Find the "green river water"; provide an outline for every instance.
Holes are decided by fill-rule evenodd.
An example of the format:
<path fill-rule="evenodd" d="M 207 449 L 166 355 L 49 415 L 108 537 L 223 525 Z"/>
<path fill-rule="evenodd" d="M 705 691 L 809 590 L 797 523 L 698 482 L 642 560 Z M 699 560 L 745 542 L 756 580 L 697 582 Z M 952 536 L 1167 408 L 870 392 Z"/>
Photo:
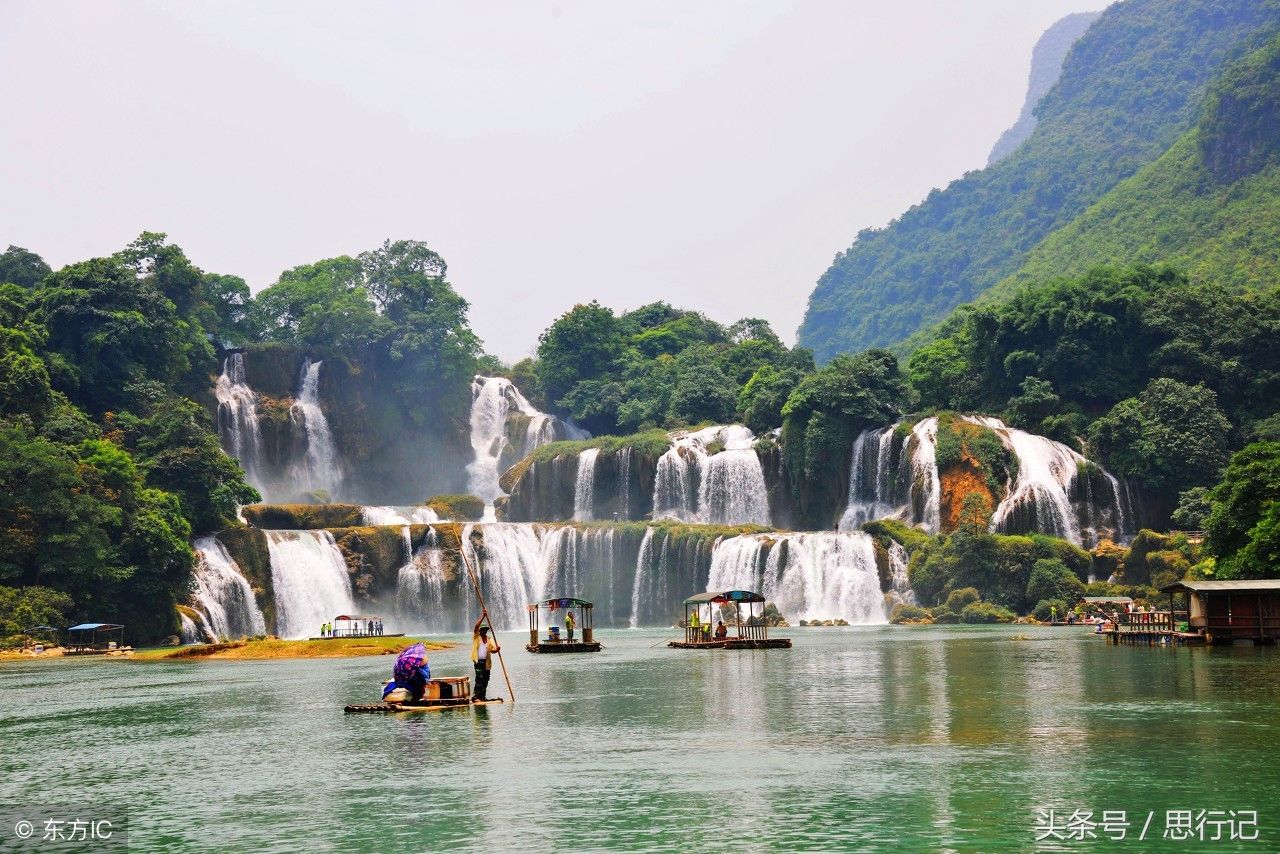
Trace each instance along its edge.
<path fill-rule="evenodd" d="M 602 631 L 605 651 L 595 655 L 530 655 L 517 635 L 502 636 L 518 703 L 407 716 L 343 715 L 343 704 L 374 701 L 392 658 L 255 662 L 48 661 L 0 664 L 0 795 L 5 805 L 112 804 L 127 810 L 133 850 L 340 851 L 536 850 L 1195 851 L 1280 851 L 1280 653 L 1268 648 L 1112 648 L 1080 629 L 1009 627 L 792 629 L 793 650 L 705 652 L 654 647 L 669 631 Z M 1256 810 L 1258 841 L 1247 842 L 1162 839 L 1169 810 Z M 1126 812 L 1127 837 L 1036 842 L 1038 809 Z M 467 645 L 431 655 L 434 675 L 463 675 Z M 1149 812 L 1156 812 L 1143 841 L 1136 839 Z M 507 694 L 495 672 L 491 694 Z"/>

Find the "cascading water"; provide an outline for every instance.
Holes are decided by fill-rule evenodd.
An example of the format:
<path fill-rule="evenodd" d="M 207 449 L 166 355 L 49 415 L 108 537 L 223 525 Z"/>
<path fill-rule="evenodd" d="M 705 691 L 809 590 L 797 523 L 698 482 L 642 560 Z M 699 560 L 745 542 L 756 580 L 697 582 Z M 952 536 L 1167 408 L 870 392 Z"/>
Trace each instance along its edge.
<path fill-rule="evenodd" d="M 441 521 L 438 514 L 425 505 L 408 507 L 386 506 L 362 506 L 362 513 L 365 525 L 373 526 L 423 524 L 429 524 Z"/>
<path fill-rule="evenodd" d="M 193 598 L 213 637 L 220 639 L 259 636 L 267 634 L 265 620 L 249 583 L 221 542 L 214 535 L 197 538 L 193 545 L 198 558 L 194 574 L 195 587 Z"/>
<path fill-rule="evenodd" d="M 852 452 L 848 504 L 839 524 L 839 531 L 857 530 L 865 522 L 900 515 L 905 508 L 902 502 L 898 500 L 894 480 L 893 455 L 897 426 L 893 425 L 883 429 L 862 431 L 855 441 Z"/>
<path fill-rule="evenodd" d="M 894 604 L 918 605 L 918 599 L 910 584 L 908 571 L 909 567 L 909 555 L 904 547 L 896 541 L 891 540 L 888 552 L 892 589 L 888 595 L 892 597 Z"/>
<path fill-rule="evenodd" d="M 1108 509 L 1114 512 L 1116 536 L 1122 539 L 1125 533 L 1125 517 L 1120 484 L 1113 476 L 1098 468 L 1111 493 L 1105 503 L 1092 494 L 1087 475 L 1092 464 L 1083 456 L 1064 444 L 1005 425 L 1000 419 L 971 415 L 967 420 L 993 430 L 1019 461 L 1018 475 L 1008 494 L 995 510 L 991 522 L 991 530 L 1010 533 L 1037 531 L 1066 539 L 1078 545 L 1092 545 L 1098 539 L 1098 531 Z M 1081 480 L 1084 484 L 1083 513 L 1078 513 L 1072 502 L 1072 491 Z"/>
<path fill-rule="evenodd" d="M 557 431 L 570 439 L 587 439 L 589 435 L 569 422 L 556 419 L 539 411 L 528 402 L 514 385 L 507 378 L 475 376 L 472 383 L 472 404 L 470 416 L 470 439 L 474 456 L 467 468 L 469 479 L 469 491 L 486 502 L 485 521 L 494 521 L 493 501 L 505 494 L 499 485 L 504 452 L 512 446 L 507 430 L 508 418 L 513 414 L 521 414 L 529 419 L 524 432 L 523 447 L 513 449 L 517 458 L 528 454 L 537 448 L 556 439 Z"/>
<path fill-rule="evenodd" d="M 215 383 L 214 391 L 217 402 L 217 426 L 220 442 L 225 452 L 239 461 L 249 483 L 265 494 L 265 485 L 259 473 L 262 450 L 262 441 L 257 412 L 258 396 L 246 382 L 244 356 L 242 352 L 230 352 L 224 360 L 222 370 Z"/>
<path fill-rule="evenodd" d="M 937 418 L 930 417 L 920 420 L 903 439 L 896 424 L 885 428 L 865 431 L 856 438 L 852 451 L 849 498 L 839 526 L 840 531 L 855 531 L 865 522 L 881 518 L 899 518 L 932 533 L 939 532 L 941 521 L 941 484 L 936 462 Z"/>
<path fill-rule="evenodd" d="M 306 436 L 306 448 L 304 457 L 294 465 L 291 473 L 295 489 L 300 493 L 323 492 L 336 499 L 342 478 L 341 468 L 328 421 L 320 405 L 319 390 L 320 369 L 323 362 L 306 359 L 302 367 L 299 393 L 289 415 L 294 424 Z"/>
<path fill-rule="evenodd" d="M 671 446 L 658 460 L 654 491 L 654 517 L 717 524 L 771 524 L 767 487 L 759 457 L 754 450 L 755 436 L 749 429 L 740 425 L 712 426 L 692 433 L 673 433 Z M 708 453 L 716 445 L 721 446 L 717 453 Z"/>
<path fill-rule="evenodd" d="M 873 539 L 862 532 L 821 532 L 779 535 L 756 535 L 732 537 L 717 544 L 713 551 L 707 590 L 744 589 L 758 590 L 789 619 L 843 619 L 852 624 L 882 624 L 887 622 L 886 599 L 881 592 Z"/>
<path fill-rule="evenodd" d="M 180 643 L 184 645 L 198 644 L 217 640 L 207 628 L 203 620 L 198 624 L 184 613 L 179 612 L 180 624 L 180 631 L 179 635 Z"/>
<path fill-rule="evenodd" d="M 575 480 L 574 507 L 574 521 L 592 521 L 593 515 L 594 486 L 596 465 L 599 454 L 599 448 L 588 448 L 577 455 L 577 470 Z"/>
<path fill-rule="evenodd" d="M 910 496 L 911 518 L 913 522 L 931 533 L 937 533 L 941 527 L 941 485 L 936 459 L 937 418 L 931 417 L 919 421 L 912 430 L 912 438 L 908 441 L 907 450 L 911 476 Z"/>
<path fill-rule="evenodd" d="M 469 525 L 463 529 L 463 548 L 477 573 L 493 623 L 498 630 L 517 630 L 525 627 L 526 605 L 542 597 L 550 571 L 548 556 L 543 546 L 542 525 L 494 523 L 481 525 L 484 549 L 477 551 L 470 535 L 475 526 Z"/>
<path fill-rule="evenodd" d="M 633 584 L 629 625 L 633 629 L 640 627 L 642 598 L 647 586 L 646 582 L 648 573 L 646 571 L 651 565 L 652 543 L 654 535 L 654 528 L 648 526 L 642 539 L 633 576 Z"/>
<path fill-rule="evenodd" d="M 325 530 L 265 531 L 269 549 L 278 635 L 287 638 L 303 638 L 316 634 L 322 624 L 340 614 L 355 611 L 349 574 L 344 560 L 331 533 Z"/>
<path fill-rule="evenodd" d="M 445 568 L 445 557 L 437 530 L 429 528 L 423 545 L 416 553 L 412 553 L 407 561 L 399 570 L 397 576 L 396 608 L 401 626 L 429 632 L 463 631 L 463 621 L 458 614 L 451 613 L 446 603 L 447 574 Z"/>

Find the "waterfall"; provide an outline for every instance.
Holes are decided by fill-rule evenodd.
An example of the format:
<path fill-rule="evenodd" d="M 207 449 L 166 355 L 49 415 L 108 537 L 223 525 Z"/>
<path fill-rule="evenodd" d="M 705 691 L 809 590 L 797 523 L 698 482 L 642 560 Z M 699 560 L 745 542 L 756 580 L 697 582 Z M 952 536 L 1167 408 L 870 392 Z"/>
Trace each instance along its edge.
<path fill-rule="evenodd" d="M 936 442 L 938 423 L 936 416 L 919 421 L 912 430 L 912 436 L 907 446 L 910 475 L 910 502 L 912 523 L 920 526 L 930 533 L 938 533 L 941 527 L 941 486 L 936 460 Z"/>
<path fill-rule="evenodd" d="M 415 627 L 425 632 L 441 632 L 464 631 L 464 621 L 457 613 L 452 614 L 446 604 L 447 575 L 444 560 L 444 552 L 435 529 L 429 528 L 423 545 L 416 553 L 412 553 L 397 574 L 396 609 L 402 625 Z"/>
<path fill-rule="evenodd" d="M 651 563 L 652 544 L 655 528 L 647 527 L 643 536 L 637 557 L 634 573 L 629 626 L 634 629 L 640 627 L 640 611 L 648 573 Z"/>
<path fill-rule="evenodd" d="M 180 643 L 184 645 L 197 644 L 216 641 L 216 639 L 208 629 L 206 624 L 203 620 L 198 624 L 186 614 L 179 611 L 180 623 L 180 631 L 179 635 Z"/>
<path fill-rule="evenodd" d="M 591 521 L 593 517 L 594 484 L 596 464 L 599 453 L 599 448 L 588 448 L 577 455 L 577 470 L 575 480 L 574 507 L 574 513 L 573 517 L 575 521 Z"/>
<path fill-rule="evenodd" d="M 264 494 L 264 484 L 259 472 L 262 449 L 262 442 L 257 413 L 257 394 L 246 384 L 243 352 L 230 352 L 224 360 L 222 370 L 215 383 L 214 391 L 217 402 L 217 429 L 223 450 L 238 460 L 244 470 L 247 481 Z"/>
<path fill-rule="evenodd" d="M 896 424 L 883 429 L 862 431 L 853 444 L 849 484 L 849 496 L 847 506 L 839 524 L 839 531 L 858 530 L 863 523 L 877 519 L 900 516 L 908 509 L 897 498 L 892 460 L 897 428 Z"/>
<path fill-rule="evenodd" d="M 407 507 L 387 506 L 362 506 L 362 514 L 365 526 L 404 526 L 412 524 L 429 524 L 441 521 L 438 514 L 425 505 Z"/>
<path fill-rule="evenodd" d="M 756 437 L 749 429 L 740 425 L 708 427 L 694 432 L 672 434 L 672 445 L 658 460 L 654 491 L 654 517 L 715 524 L 771 524 L 767 487 L 762 467 L 754 447 Z M 715 453 L 709 453 L 716 444 L 720 449 Z"/>
<path fill-rule="evenodd" d="M 1111 522 L 1116 540 L 1123 540 L 1128 532 L 1122 485 L 1117 479 L 1065 444 L 1011 427 L 992 417 L 974 416 L 966 419 L 994 431 L 1019 461 L 1019 473 L 1008 494 L 996 509 L 991 522 L 991 530 L 1009 533 L 1035 531 L 1063 538 L 1082 546 L 1096 544 L 1106 522 Z M 1091 471 L 1097 472 L 1110 495 L 1103 499 L 1095 494 Z"/>
<path fill-rule="evenodd" d="M 890 577 L 892 588 L 889 594 L 895 604 L 899 603 L 913 605 L 918 605 L 918 598 L 911 587 L 909 579 L 909 556 L 905 548 L 900 543 L 891 540 L 888 550 Z"/>
<path fill-rule="evenodd" d="M 843 619 L 852 624 L 882 624 L 887 622 L 886 599 L 881 592 L 873 539 L 862 532 L 791 533 L 781 536 L 768 534 L 733 537 L 718 543 L 713 552 L 707 590 L 750 589 L 760 592 L 790 619 Z"/>
<path fill-rule="evenodd" d="M 265 620 L 249 583 L 221 542 L 214 535 L 197 538 L 193 544 L 197 559 L 194 575 L 195 588 L 193 598 L 213 637 L 218 639 L 260 636 L 266 634 Z"/>
<path fill-rule="evenodd" d="M 286 638 L 304 638 L 316 634 L 321 624 L 354 609 L 350 580 L 346 564 L 331 533 L 324 530 L 300 530 L 296 531 L 266 531 L 270 556 L 272 579 L 277 616 L 277 635 Z"/>
<path fill-rule="evenodd" d="M 504 495 L 499 483 L 503 468 L 504 451 L 511 462 L 556 439 L 558 435 L 573 439 L 587 439 L 589 435 L 572 424 L 542 413 L 530 404 L 507 378 L 475 376 L 472 383 L 472 404 L 470 416 L 470 439 L 474 456 L 467 468 L 469 479 L 469 491 L 486 501 L 486 522 L 494 519 L 493 502 Z M 508 418 L 515 413 L 529 418 L 522 435 L 522 447 L 513 447 L 507 431 Z"/>
<path fill-rule="evenodd" d="M 616 518 L 627 520 L 631 518 L 631 472 L 634 450 L 631 446 L 627 445 L 615 452 L 615 456 L 617 468 L 617 480 L 619 493 Z"/>
<path fill-rule="evenodd" d="M 476 525 L 467 525 L 463 530 L 463 547 L 478 575 L 495 628 L 502 630 L 517 630 L 526 628 L 526 605 L 543 597 L 550 571 L 548 555 L 543 547 L 542 526 L 508 523 L 491 523 L 480 526 L 483 544 L 478 551 L 470 536 Z"/>
<path fill-rule="evenodd" d="M 299 493 L 323 492 L 335 500 L 342 477 L 338 457 L 329 425 L 320 404 L 319 391 L 319 378 L 322 362 L 305 359 L 302 368 L 299 394 L 289 413 L 293 423 L 302 430 L 306 438 L 306 449 L 304 458 L 293 466 L 292 474 L 295 487 Z"/>

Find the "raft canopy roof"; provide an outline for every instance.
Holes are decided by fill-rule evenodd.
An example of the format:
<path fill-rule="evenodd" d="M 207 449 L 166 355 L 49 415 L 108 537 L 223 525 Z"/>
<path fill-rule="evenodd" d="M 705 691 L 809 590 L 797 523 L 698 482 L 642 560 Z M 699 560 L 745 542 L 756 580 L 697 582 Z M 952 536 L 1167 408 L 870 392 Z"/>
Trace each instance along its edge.
<path fill-rule="evenodd" d="M 586 600 L 570 597 L 561 597 L 557 598 L 552 598 L 533 603 L 528 608 L 545 607 L 571 608 L 580 607 L 584 607 L 588 608 L 593 607 L 593 603 Z"/>
<path fill-rule="evenodd" d="M 122 629 L 125 627 L 119 624 L 99 623 L 83 623 L 69 628 L 68 631 L 86 631 L 106 629 Z"/>
<path fill-rule="evenodd" d="M 730 591 L 697 593 L 685 599 L 684 605 L 710 603 L 716 604 L 730 602 L 763 603 L 767 600 L 761 595 L 752 591 L 740 590 L 730 590 Z"/>
<path fill-rule="evenodd" d="M 382 619 L 377 615 L 340 615 L 334 618 L 334 621 L 346 621 L 377 620 Z"/>
<path fill-rule="evenodd" d="M 1084 596 L 1081 601 L 1090 604 L 1132 604 L 1134 600 L 1130 597 L 1126 596 Z"/>
<path fill-rule="evenodd" d="M 1199 593 L 1212 592 L 1251 592 L 1280 591 L 1280 579 L 1258 579 L 1254 580 L 1221 580 L 1177 581 L 1160 587 L 1161 592 L 1169 592 L 1183 590 Z"/>

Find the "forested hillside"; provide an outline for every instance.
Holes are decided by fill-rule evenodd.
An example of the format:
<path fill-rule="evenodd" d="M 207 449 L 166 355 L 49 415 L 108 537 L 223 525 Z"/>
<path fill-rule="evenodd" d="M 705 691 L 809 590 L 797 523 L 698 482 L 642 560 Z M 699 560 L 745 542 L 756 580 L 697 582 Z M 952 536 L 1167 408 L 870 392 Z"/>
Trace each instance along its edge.
<path fill-rule="evenodd" d="M 1021 269 L 987 294 L 988 298 L 1002 299 L 1024 284 L 1059 275 L 1079 275 L 1096 264 L 1171 262 L 1186 271 L 1193 281 L 1209 282 L 1228 290 L 1269 287 L 1280 281 L 1280 144 L 1280 41 L 1278 37 L 1236 65 L 1213 84 L 1200 123 L 1177 141 L 1164 155 L 1110 192 L 1076 220 L 1050 236 L 1032 252 Z"/>
<path fill-rule="evenodd" d="M 1039 124 L 1029 139 L 1007 158 L 986 169 L 972 172 L 929 197 L 885 228 L 864 230 L 819 280 L 800 331 L 800 340 L 821 362 L 839 353 L 898 342 L 1017 271 L 1029 253 L 1044 237 L 1074 219 L 1119 183 L 1159 157 L 1199 119 L 1206 87 L 1226 64 L 1261 46 L 1280 25 L 1280 4 L 1273 0 L 1126 0 L 1109 8 L 1067 54 L 1059 81 L 1036 108 Z"/>

